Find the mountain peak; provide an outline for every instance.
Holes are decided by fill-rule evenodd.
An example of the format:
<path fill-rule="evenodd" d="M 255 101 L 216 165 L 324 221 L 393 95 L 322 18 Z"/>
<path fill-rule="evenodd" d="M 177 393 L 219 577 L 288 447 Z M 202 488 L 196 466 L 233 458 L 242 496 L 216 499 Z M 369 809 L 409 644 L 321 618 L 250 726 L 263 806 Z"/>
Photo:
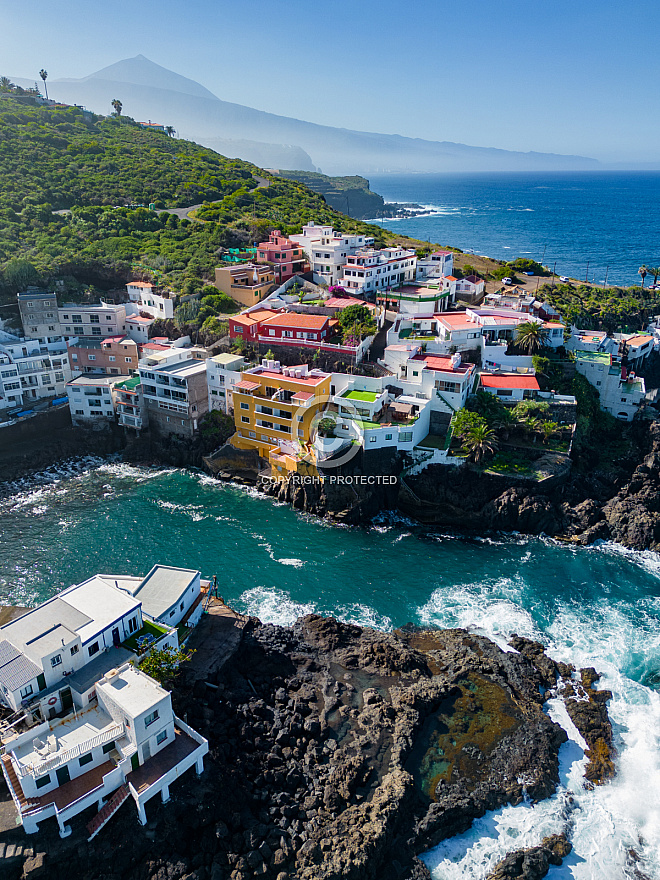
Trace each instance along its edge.
<path fill-rule="evenodd" d="M 124 59 L 99 70 L 79 80 L 67 79 L 58 80 L 55 82 L 87 82 L 99 80 L 158 88 L 204 98 L 212 98 L 217 99 L 215 95 L 200 84 L 170 70 L 151 60 L 141 53 L 133 57 Z"/>

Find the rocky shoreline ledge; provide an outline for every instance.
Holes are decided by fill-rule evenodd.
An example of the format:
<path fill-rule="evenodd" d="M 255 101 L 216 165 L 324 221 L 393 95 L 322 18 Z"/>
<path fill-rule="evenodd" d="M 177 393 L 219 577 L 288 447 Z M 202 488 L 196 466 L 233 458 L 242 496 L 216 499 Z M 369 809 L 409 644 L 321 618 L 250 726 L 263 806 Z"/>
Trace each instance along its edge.
<path fill-rule="evenodd" d="M 27 839 L 20 829 L 3 836 L 14 846 L 31 846 L 27 859 L 20 854 L 2 862 L 7 880 L 43 877 L 68 880 L 74 864 L 78 880 L 247 880 L 258 877 L 280 880 L 426 880 L 431 876 L 418 855 L 447 837 L 466 831 L 474 819 L 499 806 L 550 797 L 558 784 L 558 752 L 567 735 L 542 709 L 550 691 L 580 706 L 571 716 L 599 760 L 604 753 L 598 739 L 607 739 L 606 693 L 592 689 L 597 673 L 555 663 L 538 644 L 513 635 L 514 650 L 505 651 L 486 638 L 464 630 L 423 630 L 410 626 L 389 634 L 310 614 L 289 627 L 263 624 L 255 618 L 236 619 L 238 635 L 229 657 L 207 649 L 228 619 L 206 614 L 191 638 L 197 651 L 173 685 L 174 710 L 210 740 L 205 774 L 183 779 L 172 788 L 172 802 L 151 806 L 148 826 L 140 828 L 131 802 L 121 808 L 105 831 L 87 844 L 83 822 L 75 823 L 72 837 L 61 841 L 53 827 Z M 490 876 L 538 879 L 571 850 L 562 836 L 544 840 L 531 849 L 509 854 Z M 610 775 L 609 765 L 596 761 L 592 782 L 604 782 Z"/>

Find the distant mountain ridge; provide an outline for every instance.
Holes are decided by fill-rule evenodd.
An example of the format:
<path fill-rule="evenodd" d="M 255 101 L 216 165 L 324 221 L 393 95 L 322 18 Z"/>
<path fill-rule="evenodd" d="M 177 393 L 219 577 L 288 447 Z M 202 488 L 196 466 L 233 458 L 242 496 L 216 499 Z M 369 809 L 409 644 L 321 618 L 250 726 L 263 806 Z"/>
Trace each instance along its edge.
<path fill-rule="evenodd" d="M 234 149 L 234 155 L 260 165 L 291 170 L 321 171 L 334 175 L 394 172 L 586 170 L 600 166 L 596 160 L 585 157 L 533 152 L 527 153 L 393 135 L 336 128 L 278 115 L 222 100 L 198 83 L 138 55 L 111 65 L 81 79 L 55 79 L 48 82 L 50 96 L 68 103 L 79 103 L 98 113 L 110 113 L 110 100 L 118 97 L 123 103 L 125 113 L 139 120 L 151 119 L 171 125 L 186 137 L 217 150 Z"/>

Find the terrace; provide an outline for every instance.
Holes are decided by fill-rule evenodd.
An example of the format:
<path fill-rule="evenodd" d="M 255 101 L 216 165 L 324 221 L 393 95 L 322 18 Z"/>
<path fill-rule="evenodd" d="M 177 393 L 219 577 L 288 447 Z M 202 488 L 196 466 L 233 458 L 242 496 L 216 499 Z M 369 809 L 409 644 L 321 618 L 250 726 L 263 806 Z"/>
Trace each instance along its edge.
<path fill-rule="evenodd" d="M 143 627 L 122 643 L 124 647 L 136 653 L 141 653 L 164 636 L 168 634 L 168 629 L 149 620 L 143 619 Z"/>

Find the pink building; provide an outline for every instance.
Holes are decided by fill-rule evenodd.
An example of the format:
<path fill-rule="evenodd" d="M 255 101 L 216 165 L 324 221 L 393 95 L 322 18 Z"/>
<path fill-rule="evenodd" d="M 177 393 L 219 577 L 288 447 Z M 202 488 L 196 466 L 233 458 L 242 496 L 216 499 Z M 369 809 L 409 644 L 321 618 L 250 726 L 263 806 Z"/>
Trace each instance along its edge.
<path fill-rule="evenodd" d="M 269 240 L 258 245 L 257 252 L 257 262 L 267 262 L 273 266 L 275 275 L 275 282 L 282 283 L 294 275 L 308 271 L 309 267 L 305 259 L 304 252 L 301 245 L 281 235 L 280 230 L 275 230 L 270 233 Z"/>

